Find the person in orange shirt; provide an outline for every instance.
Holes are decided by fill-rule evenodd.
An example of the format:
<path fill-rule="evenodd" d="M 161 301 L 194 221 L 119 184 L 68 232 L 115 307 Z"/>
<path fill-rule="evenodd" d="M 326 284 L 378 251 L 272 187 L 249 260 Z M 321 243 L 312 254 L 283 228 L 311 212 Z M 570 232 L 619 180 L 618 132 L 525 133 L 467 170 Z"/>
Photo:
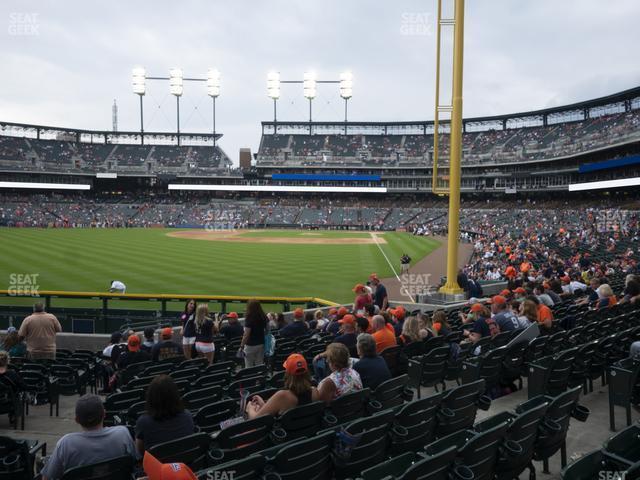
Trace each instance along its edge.
<path fill-rule="evenodd" d="M 372 320 L 372 325 L 374 333 L 372 335 L 376 343 L 376 349 L 377 353 L 381 353 L 385 349 L 397 345 L 396 337 L 392 327 L 388 328 L 383 316 L 379 315 L 375 315 Z"/>
<path fill-rule="evenodd" d="M 504 272 L 505 277 L 506 277 L 511 280 L 516 277 L 517 273 L 515 269 L 512 265 L 509 265 L 505 270 L 505 274 Z"/>

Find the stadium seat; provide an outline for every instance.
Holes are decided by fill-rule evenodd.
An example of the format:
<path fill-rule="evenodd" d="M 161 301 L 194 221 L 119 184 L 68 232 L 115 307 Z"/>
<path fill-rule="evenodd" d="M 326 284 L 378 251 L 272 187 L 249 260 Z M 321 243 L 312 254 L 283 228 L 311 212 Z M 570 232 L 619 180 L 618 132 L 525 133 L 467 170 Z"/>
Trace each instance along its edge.
<path fill-rule="evenodd" d="M 268 458 L 264 473 L 272 472 L 277 474 L 281 480 L 320 480 L 332 478 L 332 458 L 333 440 L 335 435 L 333 431 L 327 431 L 312 438 L 290 443 L 277 450 L 273 456 Z"/>
<path fill-rule="evenodd" d="M 195 433 L 195 434 L 180 438 L 160 444 L 155 445 L 148 450 L 150 454 L 157 458 L 162 463 L 183 463 L 187 465 L 194 471 L 206 468 L 208 463 L 207 454 L 211 444 L 211 436 L 207 433 Z"/>
<path fill-rule="evenodd" d="M 16 392 L 8 385 L 0 381 L 0 415 L 5 414 L 9 416 L 10 422 L 13 426 L 14 430 L 18 428 L 18 422 L 21 421 L 21 429 L 24 430 L 25 426 L 25 401 L 23 393 Z"/>
<path fill-rule="evenodd" d="M 183 396 L 183 401 L 186 407 L 193 413 L 197 411 L 201 408 L 211 403 L 216 402 L 221 400 L 223 395 L 223 389 L 219 386 L 212 386 L 198 389 L 193 389 Z"/>
<path fill-rule="evenodd" d="M 622 430 L 607 440 L 603 446 L 603 453 L 606 460 L 615 466 L 617 470 L 624 471 L 640 461 L 640 445 L 639 441 L 640 435 L 640 425 L 634 424 Z"/>
<path fill-rule="evenodd" d="M 263 415 L 250 420 L 246 420 L 240 423 L 226 427 L 218 432 L 212 434 L 212 444 L 209 454 L 209 461 L 218 464 L 240 459 L 244 457 L 265 449 L 271 446 L 272 431 L 274 424 L 274 417 L 267 415 Z M 284 432 L 280 437 L 284 438 Z"/>
<path fill-rule="evenodd" d="M 401 406 L 404 402 L 413 400 L 413 391 L 408 387 L 410 378 L 405 374 L 381 383 L 376 389 L 372 391 L 370 399 L 371 403 L 370 408 L 380 410 Z"/>
<path fill-rule="evenodd" d="M 53 407 L 56 406 L 56 416 L 59 416 L 59 398 L 55 384 L 57 380 L 49 378 L 48 372 L 45 374 L 35 370 L 21 369 L 20 374 L 26 386 L 26 390 L 31 397 L 36 400 L 38 405 L 49 404 L 49 415 L 53 416 Z M 26 404 L 26 414 L 29 415 L 29 401 Z"/>
<path fill-rule="evenodd" d="M 640 387 L 640 359 L 630 357 L 616 363 L 608 368 L 608 381 L 610 429 L 616 431 L 615 416 L 615 406 L 624 407 L 626 412 L 626 424 L 628 427 L 631 423 L 631 406 L 632 402 L 637 401 Z"/>
<path fill-rule="evenodd" d="M 443 393 L 435 393 L 433 395 L 407 403 L 396 412 L 395 425 L 401 427 L 401 433 L 404 435 L 391 435 L 391 449 L 393 453 L 399 453 L 409 451 L 416 451 L 420 450 L 435 438 L 436 427 L 438 420 L 438 413 L 442 399 Z"/>
<path fill-rule="evenodd" d="M 438 385 L 442 385 L 443 389 L 447 387 L 444 382 L 446 372 L 447 362 L 451 349 L 447 346 L 432 349 L 420 357 L 415 357 L 409 360 L 408 365 L 408 374 L 411 381 L 411 385 L 417 390 L 418 398 L 421 398 L 421 387 L 433 387 L 438 392 Z"/>
<path fill-rule="evenodd" d="M 615 478 L 616 473 L 619 473 L 618 478 L 622 478 L 623 474 L 625 479 L 637 479 L 639 476 L 629 475 L 627 470 L 620 471 L 617 466 L 609 461 L 601 449 L 598 449 L 582 456 L 564 468 L 561 473 L 561 480 L 591 480 L 605 478 Z"/>
<path fill-rule="evenodd" d="M 130 480 L 133 478 L 134 466 L 134 461 L 132 457 L 127 455 L 106 460 L 98 463 L 72 468 L 64 472 L 60 480 Z"/>
<path fill-rule="evenodd" d="M 304 437 L 310 437 L 316 434 L 323 426 L 323 422 L 325 411 L 325 406 L 323 402 L 317 401 L 305 405 L 301 405 L 290 409 L 285 412 L 276 419 L 276 426 L 284 431 L 286 435 L 285 441 L 288 441 Z"/>
<path fill-rule="evenodd" d="M 367 416 L 368 412 L 367 408 L 371 391 L 367 388 L 358 391 L 350 392 L 331 401 L 328 406 L 325 418 L 325 422 L 330 426 L 337 424 L 341 424 L 355 420 Z"/>
<path fill-rule="evenodd" d="M 491 399 L 483 394 L 486 388 L 484 380 L 478 380 L 478 381 L 457 387 L 444 392 L 441 402 L 436 430 L 436 437 L 442 437 L 447 435 L 473 426 L 478 408 L 485 410 L 489 410 Z"/>
<path fill-rule="evenodd" d="M 419 454 L 407 452 L 363 471 L 361 475 L 362 480 L 458 480 L 473 479 L 473 472 L 466 467 L 453 465 L 457 450 L 454 446 L 433 455 Z"/>
<path fill-rule="evenodd" d="M 503 365 L 507 351 L 506 347 L 499 347 L 477 356 L 470 358 L 463 363 L 461 378 L 463 384 L 471 383 L 482 378 L 485 382 L 486 393 L 495 398 L 500 395 L 498 391 L 494 396 L 493 393 L 499 388 Z"/>
<path fill-rule="evenodd" d="M 196 475 L 199 480 L 210 480 L 216 478 L 222 478 L 230 472 L 233 472 L 233 480 L 263 480 L 263 471 L 267 460 L 261 455 L 251 455 L 245 458 L 217 465 L 198 471 Z"/>
<path fill-rule="evenodd" d="M 231 418 L 238 415 L 238 405 L 235 399 L 226 399 L 213 403 L 211 403 L 200 408 L 194 416 L 193 421 L 199 428 L 202 431 L 210 433 L 220 429 L 220 422 Z"/>
<path fill-rule="evenodd" d="M 21 439 L 16 439 L 5 436 L 0 436 L 0 480 L 32 480 L 34 473 L 34 466 L 36 454 L 40 452 L 42 456 L 46 456 L 46 443 Z"/>

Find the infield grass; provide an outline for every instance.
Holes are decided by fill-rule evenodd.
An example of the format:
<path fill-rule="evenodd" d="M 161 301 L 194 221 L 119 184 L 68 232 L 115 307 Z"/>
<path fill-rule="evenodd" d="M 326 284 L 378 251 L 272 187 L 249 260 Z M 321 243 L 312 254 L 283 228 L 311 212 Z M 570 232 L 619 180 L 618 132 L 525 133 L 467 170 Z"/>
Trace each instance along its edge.
<path fill-rule="evenodd" d="M 392 276 L 393 272 L 376 244 L 324 245 L 252 243 L 217 241 L 200 241 L 166 236 L 176 229 L 22 229 L 0 228 L 0 289 L 10 289 L 12 274 L 38 274 L 38 285 L 41 290 L 87 291 L 107 291 L 110 280 L 117 279 L 127 284 L 127 293 L 150 293 L 267 296 L 312 296 L 347 303 L 353 299 L 352 286 L 365 281 L 371 272 L 376 272 L 381 278 Z M 398 271 L 400 254 L 406 252 L 416 262 L 441 245 L 437 240 L 398 232 L 382 233 L 386 243 L 380 246 Z M 316 232 L 326 238 L 358 237 L 369 233 L 336 231 L 269 231 L 245 232 L 245 236 L 299 236 Z M 31 299 L 0 299 L 0 303 L 16 302 L 29 304 Z"/>

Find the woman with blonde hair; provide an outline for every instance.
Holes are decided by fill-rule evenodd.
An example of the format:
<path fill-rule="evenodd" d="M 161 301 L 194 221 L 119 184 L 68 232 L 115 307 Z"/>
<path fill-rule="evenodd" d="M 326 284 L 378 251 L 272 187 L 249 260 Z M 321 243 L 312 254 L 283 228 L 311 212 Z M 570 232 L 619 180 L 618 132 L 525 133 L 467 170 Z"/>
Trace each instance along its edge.
<path fill-rule="evenodd" d="M 207 358 L 209 364 L 213 363 L 215 348 L 213 337 L 217 330 L 216 324 L 214 322 L 209 316 L 209 311 L 208 304 L 203 303 L 197 305 L 195 312 L 195 347 L 197 352 Z"/>
<path fill-rule="evenodd" d="M 318 386 L 319 399 L 327 403 L 345 394 L 361 390 L 363 388 L 361 379 L 359 373 L 350 367 L 350 354 L 348 349 L 344 344 L 338 343 L 332 343 L 327 346 L 324 356 L 331 371 L 331 374 L 323 379 Z"/>
<path fill-rule="evenodd" d="M 402 333 L 398 338 L 399 344 L 404 345 L 408 345 L 408 344 L 421 341 L 423 337 L 421 333 L 421 329 L 420 320 L 414 316 L 409 316 L 404 322 L 402 328 Z"/>
<path fill-rule="evenodd" d="M 518 322 L 520 327 L 527 327 L 538 322 L 538 308 L 534 301 L 528 300 L 524 300 L 519 307 L 519 311 Z"/>

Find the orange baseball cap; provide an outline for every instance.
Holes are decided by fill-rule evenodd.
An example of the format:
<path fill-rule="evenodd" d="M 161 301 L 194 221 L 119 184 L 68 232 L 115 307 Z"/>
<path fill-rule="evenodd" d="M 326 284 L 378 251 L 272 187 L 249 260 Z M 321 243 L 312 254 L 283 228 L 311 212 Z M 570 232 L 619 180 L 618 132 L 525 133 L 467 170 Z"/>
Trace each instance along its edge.
<path fill-rule="evenodd" d="M 377 280 L 375 281 L 379 280 L 378 275 L 377 277 L 377 273 L 371 273 L 369 277 L 369 280 Z"/>
<path fill-rule="evenodd" d="M 134 334 L 129 337 L 127 342 L 129 351 L 134 352 L 138 351 L 140 348 L 140 338 L 136 335 Z"/>
<path fill-rule="evenodd" d="M 504 296 L 500 295 L 496 295 L 492 297 L 490 301 L 491 304 L 503 304 L 507 303 L 507 299 Z"/>
<path fill-rule="evenodd" d="M 173 332 L 172 328 L 168 327 L 166 327 L 161 330 L 161 337 L 164 338 L 171 338 L 173 334 Z"/>
<path fill-rule="evenodd" d="M 303 318 L 304 316 L 304 310 L 301 308 L 296 308 L 293 313 L 294 318 Z"/>
<path fill-rule="evenodd" d="M 339 311 L 335 308 L 331 308 L 328 313 L 330 314 L 328 315 L 336 315 L 338 312 Z"/>
<path fill-rule="evenodd" d="M 392 314 L 399 320 L 405 319 L 404 318 L 406 314 L 406 310 L 402 306 L 398 306 L 396 309 L 392 310 Z"/>
<path fill-rule="evenodd" d="M 295 353 L 290 355 L 289 355 L 283 364 L 285 371 L 290 375 L 295 376 L 303 374 L 308 371 L 308 367 L 306 359 L 300 354 Z"/>
<path fill-rule="evenodd" d="M 357 284 L 353 289 L 353 291 L 357 293 L 360 292 L 365 291 L 365 288 L 363 284 Z"/>
<path fill-rule="evenodd" d="M 338 321 L 338 323 L 343 324 L 347 324 L 354 325 L 356 324 L 356 320 L 354 316 L 350 314 L 348 314 Z"/>
<path fill-rule="evenodd" d="M 349 313 L 347 308 L 343 306 L 338 309 L 337 314 L 340 318 Z"/>
<path fill-rule="evenodd" d="M 230 312 L 225 316 L 232 318 L 238 319 L 239 317 L 238 318 L 238 313 L 236 312 Z"/>
<path fill-rule="evenodd" d="M 470 309 L 471 312 L 476 313 L 481 311 L 484 309 L 483 305 L 479 303 L 476 303 L 472 305 Z"/>
<path fill-rule="evenodd" d="M 147 451 L 144 456 L 143 463 L 144 471 L 148 478 L 148 480 L 197 480 L 196 474 L 184 463 L 171 463 L 163 464 Z"/>
<path fill-rule="evenodd" d="M 519 287 L 514 290 L 514 293 L 525 294 L 526 292 L 526 291 L 523 287 Z"/>
<path fill-rule="evenodd" d="M 511 295 L 511 291 L 507 289 L 505 289 L 501 291 L 500 294 L 501 295 L 505 297 Z M 518 291 L 516 290 L 515 290 L 516 292 Z"/>

